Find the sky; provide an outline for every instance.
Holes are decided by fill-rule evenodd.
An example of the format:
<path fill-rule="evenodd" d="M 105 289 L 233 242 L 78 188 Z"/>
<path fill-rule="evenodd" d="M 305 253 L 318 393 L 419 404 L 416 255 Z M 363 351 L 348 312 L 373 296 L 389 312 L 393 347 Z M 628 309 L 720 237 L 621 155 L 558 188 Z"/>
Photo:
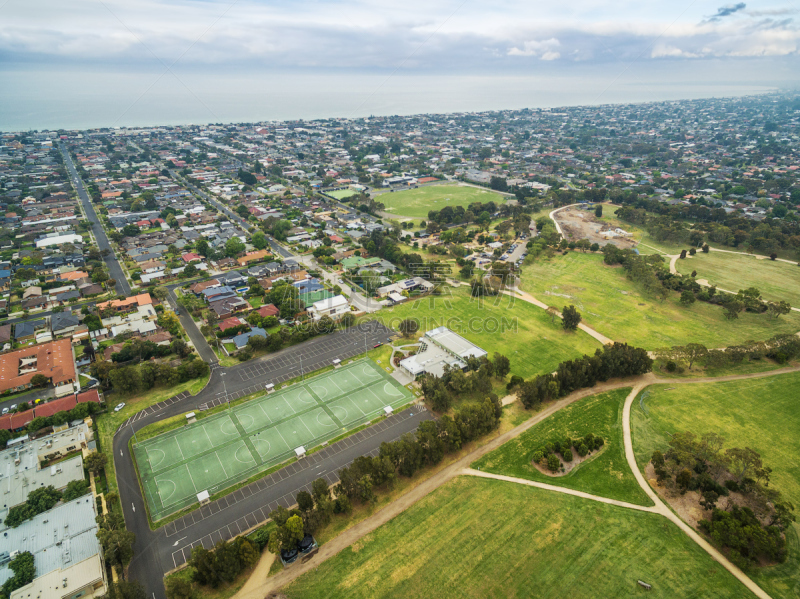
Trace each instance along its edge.
<path fill-rule="evenodd" d="M 699 0 L 667 2 L 616 0 L 572 0 L 568 2 L 495 0 L 486 3 L 467 0 L 436 2 L 422 0 L 350 2 L 302 0 L 0 0 L 0 64 L 101 65 L 122 68 L 161 66 L 167 68 L 330 70 L 471 73 L 522 73 L 551 62 L 564 70 L 575 64 L 622 64 L 637 62 L 762 59 L 765 69 L 777 61 L 797 58 L 800 32 L 797 24 L 799 0 L 768 0 L 727 4 Z"/>
<path fill-rule="evenodd" d="M 369 0 L 0 0 L 0 130 L 54 127 L 79 127 L 363 116 L 666 100 L 745 94 L 800 87 L 799 0 L 760 0 L 725 4 L 711 0 L 642 1 L 620 0 L 489 0 Z"/>

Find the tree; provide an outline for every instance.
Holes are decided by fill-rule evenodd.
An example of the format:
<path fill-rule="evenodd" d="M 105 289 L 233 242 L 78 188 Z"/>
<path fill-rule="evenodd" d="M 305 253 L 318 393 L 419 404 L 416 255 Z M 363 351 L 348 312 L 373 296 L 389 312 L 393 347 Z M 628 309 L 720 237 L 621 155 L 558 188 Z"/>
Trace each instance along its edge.
<path fill-rule="evenodd" d="M 153 289 L 152 293 L 159 301 L 163 301 L 167 298 L 169 293 L 165 286 L 158 286 Z"/>
<path fill-rule="evenodd" d="M 8 563 L 8 567 L 14 574 L 4 582 L 0 591 L 0 594 L 5 598 L 9 597 L 12 592 L 32 582 L 36 576 L 36 571 L 33 553 L 26 551 L 20 553 Z"/>
<path fill-rule="evenodd" d="M 697 343 L 690 343 L 681 349 L 683 354 L 688 361 L 689 365 L 689 369 L 691 369 L 694 363 L 708 355 L 708 350 L 704 345 Z"/>
<path fill-rule="evenodd" d="M 97 537 L 103 549 L 103 553 L 107 563 L 119 566 L 123 571 L 130 562 L 133 556 L 133 546 L 136 536 L 125 528 L 124 518 L 117 511 L 103 515 L 97 517 L 98 527 Z"/>
<path fill-rule="evenodd" d="M 603 205 L 601 204 L 597 204 L 594 211 L 597 218 L 601 218 L 603 213 Z"/>
<path fill-rule="evenodd" d="M 419 328 L 419 324 L 417 320 L 413 319 L 405 319 L 399 324 L 400 332 L 406 337 L 411 337 L 416 333 Z"/>
<path fill-rule="evenodd" d="M 165 587 L 168 599 L 195 599 L 196 595 L 195 591 L 190 581 L 179 577 L 170 577 L 166 579 Z"/>
<path fill-rule="evenodd" d="M 225 247 L 225 255 L 231 258 L 235 257 L 245 251 L 245 245 L 238 237 L 234 236 L 227 240 Z"/>
<path fill-rule="evenodd" d="M 495 376 L 499 379 L 503 379 L 509 374 L 510 370 L 510 360 L 505 356 L 495 352 L 493 361 L 495 370 Z"/>
<path fill-rule="evenodd" d="M 110 585 L 107 597 L 109 599 L 148 599 L 147 595 L 143 586 L 138 582 L 121 580 Z"/>
<path fill-rule="evenodd" d="M 681 259 L 685 259 L 687 254 L 686 250 L 684 249 L 685 250 L 681 250 L 679 257 Z"/>
<path fill-rule="evenodd" d="M 702 252 L 705 253 L 709 253 L 710 249 L 711 248 L 707 245 L 709 244 L 704 244 L 701 249 Z"/>
<path fill-rule="evenodd" d="M 299 508 L 301 512 L 306 512 L 311 511 L 314 507 L 314 500 L 311 494 L 306 491 L 300 491 L 297 495 L 296 500 Z"/>
<path fill-rule="evenodd" d="M 564 329 L 573 331 L 576 330 L 581 320 L 581 316 L 573 304 L 565 307 L 562 311 L 562 325 Z"/>
<path fill-rule="evenodd" d="M 195 248 L 198 254 L 202 256 L 207 257 L 211 250 L 207 240 L 205 239 L 200 239 L 195 243 Z"/>
<path fill-rule="evenodd" d="M 267 247 L 268 242 L 264 233 L 260 231 L 256 231 L 251 238 L 251 242 L 253 246 L 260 250 Z"/>
<path fill-rule="evenodd" d="M 84 479 L 77 479 L 69 482 L 63 493 L 62 500 L 65 502 L 71 501 L 86 494 L 89 490 L 89 482 Z"/>
<path fill-rule="evenodd" d="M 770 316 L 776 319 L 782 315 L 789 314 L 791 310 L 791 306 L 788 302 L 784 301 L 780 301 L 778 302 L 768 302 L 767 306 Z"/>
<path fill-rule="evenodd" d="M 730 300 L 724 304 L 725 316 L 728 320 L 738 319 L 738 315 L 745 307 L 743 302 L 736 300 Z"/>
<path fill-rule="evenodd" d="M 38 373 L 31 378 L 31 384 L 35 387 L 44 387 L 51 381 L 48 377 L 42 374 Z"/>
<path fill-rule="evenodd" d="M 688 289 L 684 289 L 681 294 L 680 301 L 681 304 L 687 307 L 694 303 L 696 300 L 694 293 Z"/>
<path fill-rule="evenodd" d="M 304 528 L 302 519 L 297 515 L 293 515 L 288 518 L 283 526 L 278 528 L 281 549 L 286 550 L 294 548 L 297 544 L 304 536 Z"/>

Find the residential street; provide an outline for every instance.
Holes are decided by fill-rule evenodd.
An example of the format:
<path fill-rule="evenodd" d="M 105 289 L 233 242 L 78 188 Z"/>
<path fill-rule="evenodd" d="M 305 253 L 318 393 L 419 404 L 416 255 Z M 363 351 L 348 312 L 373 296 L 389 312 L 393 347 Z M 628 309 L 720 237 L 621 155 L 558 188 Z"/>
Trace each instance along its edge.
<path fill-rule="evenodd" d="M 92 222 L 92 230 L 100 250 L 109 250 L 109 254 L 104 259 L 110 275 L 116 282 L 115 289 L 118 295 L 130 295 L 131 289 L 103 228 L 98 218 L 82 180 L 75 167 L 72 158 L 62 142 L 58 142 L 69 175 L 81 201 L 87 219 Z"/>

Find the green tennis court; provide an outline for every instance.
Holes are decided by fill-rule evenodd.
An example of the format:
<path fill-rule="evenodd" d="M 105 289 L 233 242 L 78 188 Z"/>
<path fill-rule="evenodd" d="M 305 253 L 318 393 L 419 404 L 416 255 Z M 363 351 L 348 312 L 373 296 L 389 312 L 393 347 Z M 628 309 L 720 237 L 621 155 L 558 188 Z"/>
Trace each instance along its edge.
<path fill-rule="evenodd" d="M 309 450 L 321 443 L 369 421 L 382 414 L 387 406 L 397 408 L 413 400 L 413 395 L 372 361 L 361 360 L 271 394 L 263 396 L 181 428 L 133 445 L 133 451 L 152 520 L 157 521 L 197 502 L 197 494 L 204 490 L 214 494 L 282 462 L 295 455 L 295 449 L 302 446 Z"/>

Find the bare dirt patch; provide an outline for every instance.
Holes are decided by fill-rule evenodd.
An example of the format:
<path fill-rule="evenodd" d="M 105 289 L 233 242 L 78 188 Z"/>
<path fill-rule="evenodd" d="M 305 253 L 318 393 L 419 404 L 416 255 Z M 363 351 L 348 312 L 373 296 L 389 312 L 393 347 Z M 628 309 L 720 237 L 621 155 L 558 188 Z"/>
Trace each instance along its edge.
<path fill-rule="evenodd" d="M 568 208 L 555 213 L 554 217 L 568 240 L 575 241 L 582 239 L 587 239 L 591 242 L 603 246 L 610 243 L 624 249 L 630 249 L 636 246 L 637 242 L 632 239 L 618 236 L 610 237 L 610 234 L 615 232 L 617 228 L 597 219 L 592 211 L 583 210 L 576 208 Z"/>

